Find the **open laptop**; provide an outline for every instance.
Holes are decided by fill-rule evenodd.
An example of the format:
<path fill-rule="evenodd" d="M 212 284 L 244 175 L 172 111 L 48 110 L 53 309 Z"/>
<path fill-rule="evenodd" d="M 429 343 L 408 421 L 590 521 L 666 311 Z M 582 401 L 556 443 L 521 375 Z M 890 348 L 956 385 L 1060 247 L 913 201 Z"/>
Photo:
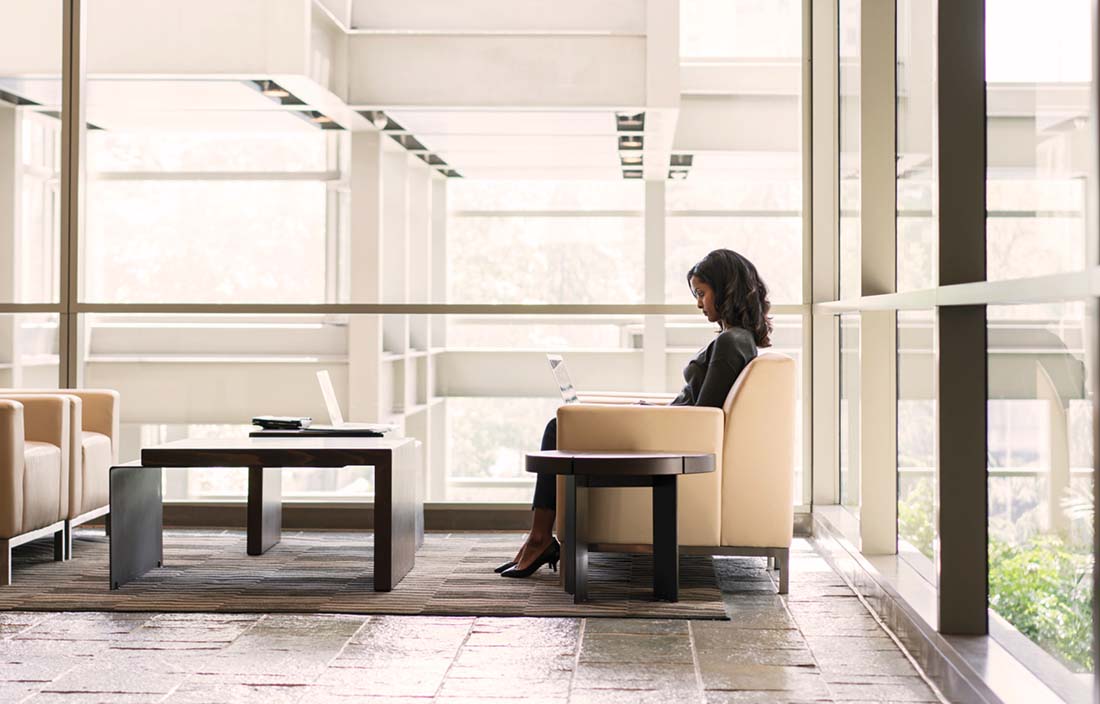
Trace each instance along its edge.
<path fill-rule="evenodd" d="M 600 391 L 591 391 L 586 393 L 589 402 L 619 404 L 625 402 L 636 403 L 644 405 L 666 405 L 674 398 L 674 394 L 662 393 Z M 569 404 L 579 403 L 578 393 L 574 386 L 562 356 L 557 354 L 547 354 L 547 359 L 554 377 L 557 383 L 564 403 Z"/>
<path fill-rule="evenodd" d="M 578 398 L 577 393 L 567 369 L 564 360 L 561 355 L 553 354 L 547 354 L 547 359 L 562 396 L 563 402 L 567 404 L 578 403 Z"/>
<path fill-rule="evenodd" d="M 250 435 L 268 437 L 312 436 L 379 437 L 394 429 L 393 425 L 376 423 L 368 424 L 345 423 L 328 371 L 323 370 L 316 373 L 331 425 L 310 425 L 304 428 L 255 431 Z"/>
<path fill-rule="evenodd" d="M 312 425 L 308 428 L 301 430 L 300 434 L 354 435 L 362 436 L 365 432 L 373 431 L 380 435 L 393 429 L 393 425 L 375 423 L 367 424 L 345 422 L 328 370 L 321 370 L 316 373 L 319 384 L 331 425 Z"/>

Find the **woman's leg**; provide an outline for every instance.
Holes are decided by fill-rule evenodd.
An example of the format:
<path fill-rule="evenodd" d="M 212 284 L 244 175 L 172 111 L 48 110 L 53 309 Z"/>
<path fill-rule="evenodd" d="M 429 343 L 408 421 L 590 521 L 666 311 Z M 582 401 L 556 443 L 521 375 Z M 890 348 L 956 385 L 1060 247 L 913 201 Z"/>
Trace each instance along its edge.
<path fill-rule="evenodd" d="M 556 476 L 539 474 L 537 478 L 532 507 L 532 526 L 526 540 L 515 557 L 517 568 L 522 569 L 538 558 L 551 542 L 556 509 Z M 556 450 L 556 418 L 549 421 L 544 431 L 541 446 L 542 450 Z"/>

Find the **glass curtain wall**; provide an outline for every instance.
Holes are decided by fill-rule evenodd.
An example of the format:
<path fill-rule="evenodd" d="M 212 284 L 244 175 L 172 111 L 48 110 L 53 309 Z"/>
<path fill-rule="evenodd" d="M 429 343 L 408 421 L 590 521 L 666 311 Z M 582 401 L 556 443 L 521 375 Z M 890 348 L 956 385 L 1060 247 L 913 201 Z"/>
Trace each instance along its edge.
<path fill-rule="evenodd" d="M 1095 307 L 1092 302 L 1072 301 L 1055 304 L 988 307 L 989 593 L 991 609 L 1059 663 L 1076 673 L 1093 670 L 1093 610 L 1092 575 L 1094 463 L 1093 374 L 1096 338 Z M 1097 187 L 1090 177 L 1090 158 L 1097 151 L 1089 132 L 1092 68 L 1092 7 L 1088 0 L 1065 0 L 1042 7 L 1001 0 L 986 3 L 987 121 L 987 263 L 989 280 L 1006 280 L 1075 271 L 1096 263 L 1096 229 L 1086 213 L 1088 189 Z"/>
<path fill-rule="evenodd" d="M 51 311 L 18 311 L 15 306 L 38 305 L 60 310 L 60 260 L 61 236 L 60 209 L 62 58 L 60 42 L 34 42 L 27 39 L 47 30 L 61 34 L 61 2 L 48 0 L 38 4 L 39 14 L 32 16 L 29 3 L 10 3 L 0 10 L 0 20 L 9 36 L 0 52 L 0 388 L 36 386 L 52 388 L 58 386 L 58 313 Z M 35 79 L 27 81 L 27 73 L 33 70 Z"/>
<path fill-rule="evenodd" d="M 861 296 L 860 279 L 860 211 L 860 109 L 861 87 L 860 76 L 861 54 L 861 29 L 860 22 L 861 0 L 838 0 L 839 94 L 839 189 L 840 197 L 839 232 L 839 290 L 841 300 Z"/>
<path fill-rule="evenodd" d="M 657 251 L 646 240 L 645 182 L 623 177 L 615 112 L 599 116 L 614 168 L 595 179 L 585 169 L 522 177 L 491 175 L 501 156 L 482 171 L 436 168 L 440 153 L 458 161 L 470 155 L 437 133 L 447 125 L 415 111 L 380 116 L 357 110 L 344 91 L 342 69 L 329 52 L 347 33 L 315 5 L 292 17 L 276 4 L 257 3 L 225 15 L 216 3 L 201 3 L 172 26 L 147 2 L 87 3 L 85 142 L 86 207 L 79 255 L 77 304 L 94 309 L 79 314 L 81 384 L 118 388 L 122 394 L 122 460 L 134 459 L 141 447 L 183 437 L 246 434 L 252 415 L 270 413 L 326 418 L 313 375 L 328 370 L 348 418 L 394 422 L 425 443 L 431 477 L 428 500 L 527 501 L 530 481 L 520 470 L 521 451 L 534 447 L 557 403 L 542 354 L 564 350 L 580 387 L 678 391 L 685 352 L 705 344 L 709 331 L 698 319 L 671 315 L 664 319 L 666 375 L 644 381 L 641 360 L 647 343 L 642 316 L 407 313 L 405 304 L 509 304 L 572 305 L 693 304 L 681 280 L 688 265 L 716 246 L 734 246 L 758 263 L 777 305 L 775 347 L 801 360 L 804 311 L 801 191 L 801 2 L 683 0 L 680 63 L 713 88 L 703 102 L 684 94 L 684 114 L 709 127 L 676 133 L 668 166 L 669 187 L 661 224 L 665 246 Z M 52 78 L 0 48 L 0 155 L 15 154 L 0 161 L 0 186 L 18 175 L 19 221 L 0 241 L 19 253 L 18 277 L 0 277 L 0 303 L 60 303 L 60 57 Z M 57 313 L 0 313 L 0 375 L 13 384 L 56 385 L 58 371 Z M 371 471 L 366 468 L 336 472 L 286 472 L 283 491 L 288 499 L 369 500 Z M 244 473 L 182 470 L 167 476 L 168 500 L 240 499 Z M 531 115 L 485 108 L 476 127 L 527 138 Z M 589 129 L 592 110 L 544 113 L 548 132 Z M 744 116 L 771 129 L 729 134 L 724 108 L 739 109 L 754 102 Z M 312 50 L 303 66 L 293 43 L 266 36 L 273 26 L 302 34 Z M 16 3 L 15 17 L 27 20 L 27 37 L 43 15 L 39 3 Z M 394 310 L 374 317 L 340 309 L 343 303 L 393 304 Z M 264 68 L 281 57 L 301 71 L 273 81 Z M 665 277 L 646 299 L 647 250 Z M 210 305 L 255 307 L 254 312 L 211 313 Z M 763 80 L 776 88 L 766 97 L 745 89 Z M 268 304 L 298 305 L 291 314 L 263 310 Z M 247 20 L 262 31 L 233 35 Z M 363 203 L 381 214 L 372 225 Z M 216 51 L 228 39 L 237 40 L 232 51 Z M 182 41 L 199 34 L 211 43 Z"/>
<path fill-rule="evenodd" d="M 936 148 L 934 127 L 937 89 L 934 58 L 936 49 L 935 4 L 932 0 L 899 0 L 896 7 L 896 94 L 897 193 L 896 236 L 896 284 L 899 292 L 931 288 L 937 284 Z M 936 523 L 934 512 L 936 450 L 935 310 L 899 311 L 897 317 L 897 393 L 898 553 L 933 584 L 934 580 L 933 560 Z"/>

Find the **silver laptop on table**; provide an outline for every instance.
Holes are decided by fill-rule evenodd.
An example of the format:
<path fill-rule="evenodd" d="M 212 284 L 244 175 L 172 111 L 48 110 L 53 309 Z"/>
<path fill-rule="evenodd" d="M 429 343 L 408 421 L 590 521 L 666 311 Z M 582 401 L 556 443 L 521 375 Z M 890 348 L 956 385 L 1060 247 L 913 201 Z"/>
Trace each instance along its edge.
<path fill-rule="evenodd" d="M 318 381 L 330 421 L 331 425 L 312 425 L 301 432 L 305 434 L 351 435 L 361 434 L 365 431 L 374 431 L 380 435 L 394 429 L 395 425 L 375 423 L 368 424 L 345 422 L 328 370 L 323 370 L 316 373 Z"/>
<path fill-rule="evenodd" d="M 559 387 L 563 401 L 566 404 L 578 403 L 578 396 L 565 364 L 564 360 L 561 355 L 553 354 L 547 354 L 547 359 L 554 377 Z"/>

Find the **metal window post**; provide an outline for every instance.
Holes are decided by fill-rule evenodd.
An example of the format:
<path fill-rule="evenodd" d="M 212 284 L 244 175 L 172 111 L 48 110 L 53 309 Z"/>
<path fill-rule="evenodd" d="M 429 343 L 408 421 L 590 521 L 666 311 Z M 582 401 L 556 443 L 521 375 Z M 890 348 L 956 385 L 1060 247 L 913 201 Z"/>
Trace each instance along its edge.
<path fill-rule="evenodd" d="M 79 258 L 83 220 L 83 190 L 85 118 L 85 72 L 86 6 L 83 0 L 64 0 L 63 23 L 61 168 L 61 187 L 60 300 L 62 308 L 59 318 L 59 388 L 74 388 L 81 385 L 80 322 L 76 307 L 80 297 Z"/>
<path fill-rule="evenodd" d="M 938 588 L 938 628 L 944 634 L 979 635 L 988 633 L 987 494 L 987 392 L 986 311 L 983 305 L 938 306 L 937 458 L 935 503 L 939 532 L 935 547 Z M 937 196 L 939 205 L 938 264 L 940 286 L 983 281 L 986 276 L 986 247 L 985 0 L 958 0 L 938 5 L 937 69 L 938 93 L 936 123 L 938 157 Z"/>

